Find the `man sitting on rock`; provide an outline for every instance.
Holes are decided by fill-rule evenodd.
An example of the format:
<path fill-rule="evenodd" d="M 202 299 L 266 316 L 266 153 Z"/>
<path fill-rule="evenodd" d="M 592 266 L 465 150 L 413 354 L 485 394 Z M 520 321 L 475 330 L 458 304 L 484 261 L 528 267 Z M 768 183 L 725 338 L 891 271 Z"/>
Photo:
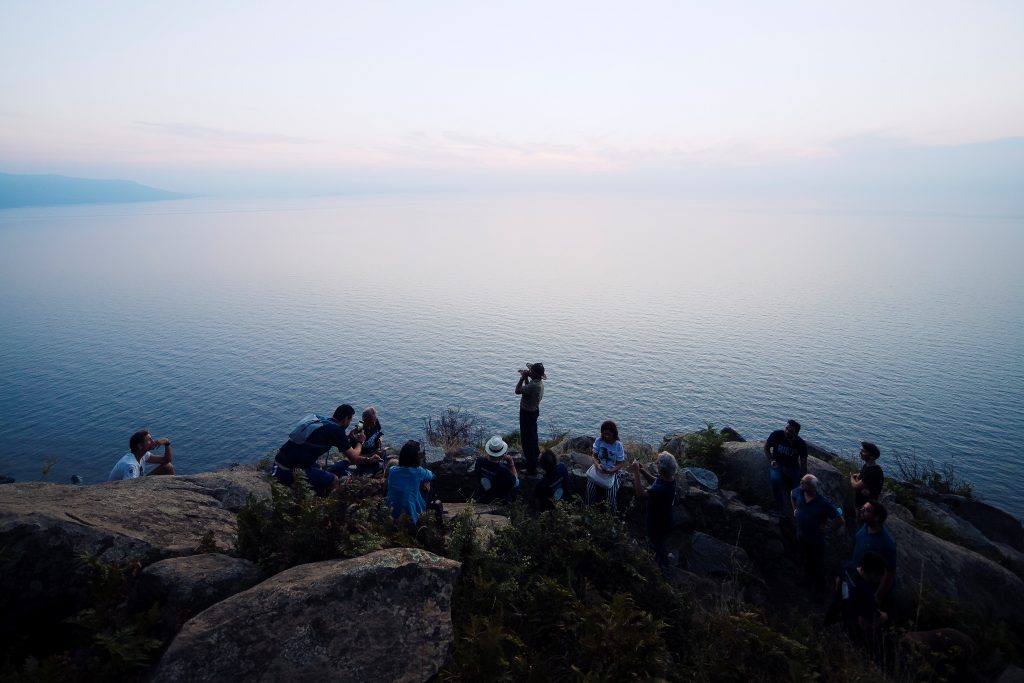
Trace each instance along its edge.
<path fill-rule="evenodd" d="M 818 480 L 814 475 L 806 474 L 800 480 L 800 485 L 791 492 L 791 499 L 796 525 L 797 537 L 804 554 L 802 586 L 812 589 L 816 593 L 823 589 L 823 566 L 826 535 L 842 526 L 843 518 L 841 511 L 831 500 L 818 492 Z"/>
<path fill-rule="evenodd" d="M 129 451 L 116 463 L 109 476 L 108 481 L 132 479 L 142 476 L 163 475 L 173 475 L 175 471 L 172 463 L 173 455 L 170 440 L 166 438 L 154 439 L 148 431 L 143 430 L 135 433 L 129 438 Z M 160 446 L 164 446 L 164 452 L 161 457 L 149 451 Z"/>
<path fill-rule="evenodd" d="M 859 454 L 864 463 L 859 473 L 850 474 L 850 483 L 854 490 L 856 506 L 858 510 L 868 501 L 878 499 L 881 494 L 884 481 L 884 475 L 881 467 L 875 463 L 880 456 L 880 450 L 876 444 L 862 441 Z"/>
<path fill-rule="evenodd" d="M 351 405 L 341 404 L 334 412 L 333 417 L 327 418 L 314 414 L 306 416 L 292 429 L 288 439 L 281 447 L 275 458 L 272 475 L 287 486 L 291 486 L 294 480 L 293 471 L 303 470 L 309 484 L 322 497 L 339 486 L 340 480 L 336 475 L 322 469 L 317 461 L 333 447 L 337 448 L 342 455 L 355 465 L 371 464 L 372 458 L 361 456 L 362 434 L 353 434 L 352 440 L 345 430 L 350 424 L 355 411 Z M 379 456 L 373 456 L 379 462 Z"/>
<path fill-rule="evenodd" d="M 769 435 L 764 447 L 764 452 L 770 467 L 769 471 L 775 506 L 773 512 L 784 515 L 784 504 L 785 492 L 794 488 L 802 476 L 807 474 L 807 447 L 803 439 L 798 436 L 801 426 L 796 420 L 789 420 L 783 430 L 776 430 Z"/>
<path fill-rule="evenodd" d="M 891 613 L 893 588 L 895 583 L 897 563 L 897 553 L 895 540 L 884 525 L 887 519 L 887 509 L 878 501 L 872 500 L 863 504 L 858 511 L 858 517 L 863 525 L 855 535 L 852 561 L 854 565 L 859 564 L 866 553 L 876 552 L 886 560 L 887 568 L 877 588 L 876 601 L 883 612 Z"/>
<path fill-rule="evenodd" d="M 478 457 L 475 462 L 475 471 L 478 482 L 477 490 L 474 497 L 477 502 L 488 503 L 498 500 L 507 501 L 510 497 L 513 489 L 519 485 L 518 474 L 512 456 L 507 453 L 509 445 L 499 436 L 494 436 L 487 443 L 484 449 L 486 456 Z"/>

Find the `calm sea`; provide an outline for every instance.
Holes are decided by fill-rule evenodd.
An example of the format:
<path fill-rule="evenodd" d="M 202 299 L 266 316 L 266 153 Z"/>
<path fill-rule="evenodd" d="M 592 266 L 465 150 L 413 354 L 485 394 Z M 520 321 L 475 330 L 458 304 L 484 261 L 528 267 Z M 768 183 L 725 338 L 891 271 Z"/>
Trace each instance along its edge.
<path fill-rule="evenodd" d="M 657 442 L 664 433 L 712 423 L 731 426 L 748 438 L 763 438 L 791 417 L 802 421 L 807 439 L 852 457 L 862 439 L 879 443 L 887 467 L 895 453 L 952 464 L 984 497 L 1024 517 L 1016 485 L 1024 475 L 1024 363 L 1024 239 L 1020 217 L 833 211 L 824 207 L 686 202 L 654 196 L 414 196 L 272 201 L 197 201 L 0 211 L 0 472 L 24 481 L 34 479 L 102 481 L 139 427 L 174 439 L 178 472 L 187 473 L 258 458 L 281 444 L 293 422 L 310 411 L 329 412 L 340 402 L 377 406 L 391 443 L 423 436 L 423 419 L 459 405 L 496 433 L 517 427 L 516 368 L 542 359 L 549 374 L 540 423 L 542 433 L 566 429 L 594 435 L 601 420 L 616 419 L 627 438 Z"/>

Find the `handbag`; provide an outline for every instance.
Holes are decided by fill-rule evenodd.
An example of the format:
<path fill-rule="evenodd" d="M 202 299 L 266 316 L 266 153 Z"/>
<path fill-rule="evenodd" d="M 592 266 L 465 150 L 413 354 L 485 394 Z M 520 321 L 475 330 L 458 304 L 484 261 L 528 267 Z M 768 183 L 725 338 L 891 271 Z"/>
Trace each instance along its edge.
<path fill-rule="evenodd" d="M 609 474 L 598 471 L 595 465 L 591 465 L 586 474 L 587 479 L 603 489 L 611 489 L 614 483 L 615 477 L 614 473 Z"/>

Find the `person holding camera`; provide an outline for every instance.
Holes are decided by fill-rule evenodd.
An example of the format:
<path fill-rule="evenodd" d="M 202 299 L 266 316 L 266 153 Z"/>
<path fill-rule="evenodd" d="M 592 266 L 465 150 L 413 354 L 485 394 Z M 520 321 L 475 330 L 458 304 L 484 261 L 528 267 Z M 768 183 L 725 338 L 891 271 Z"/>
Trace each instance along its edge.
<path fill-rule="evenodd" d="M 351 405 L 341 404 L 330 418 L 311 413 L 296 424 L 276 455 L 271 474 L 285 486 L 293 485 L 295 469 L 303 471 L 309 484 L 319 495 L 324 496 L 339 486 L 341 480 L 335 473 L 325 470 L 318 463 L 319 458 L 329 452 L 332 447 L 336 447 L 347 460 L 346 464 L 368 464 L 370 459 L 363 457 L 361 453 L 363 436 L 355 430 L 347 435 L 345 430 L 350 424 L 355 412 Z"/>
<path fill-rule="evenodd" d="M 381 440 L 383 432 L 376 414 L 376 409 L 371 406 L 363 411 L 361 420 L 357 422 L 348 435 L 350 442 L 357 442 L 362 446 L 358 454 L 351 454 L 345 451 L 341 451 L 343 457 L 327 470 L 339 477 L 344 477 L 353 475 L 362 476 L 374 476 L 383 475 L 384 469 L 384 455 Z"/>
<path fill-rule="evenodd" d="M 539 405 L 543 397 L 544 388 L 543 381 L 546 377 L 543 363 L 528 364 L 526 368 L 519 371 L 520 377 L 515 389 L 515 395 L 521 395 L 520 414 L 520 430 L 523 453 L 526 463 L 526 474 L 531 475 L 536 475 L 539 455 L 538 431 Z"/>

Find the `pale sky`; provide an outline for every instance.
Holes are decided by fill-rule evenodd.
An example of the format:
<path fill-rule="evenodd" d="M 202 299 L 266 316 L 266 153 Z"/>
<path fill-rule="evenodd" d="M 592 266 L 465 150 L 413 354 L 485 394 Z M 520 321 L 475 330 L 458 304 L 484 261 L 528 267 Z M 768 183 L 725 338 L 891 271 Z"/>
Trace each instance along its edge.
<path fill-rule="evenodd" d="M 945 148 L 1024 137 L 1024 1 L 790 2 L 390 2 L 73 2 L 0 0 L 0 172 L 122 177 L 193 192 L 235 178 L 290 174 L 303 178 L 400 177 L 414 184 L 416 178 L 481 174 L 574 177 L 625 175 L 648 177 L 700 168 L 764 168 L 838 157 L 863 148 Z M 1021 169 L 1019 144 L 1009 152 L 1012 168 Z"/>

